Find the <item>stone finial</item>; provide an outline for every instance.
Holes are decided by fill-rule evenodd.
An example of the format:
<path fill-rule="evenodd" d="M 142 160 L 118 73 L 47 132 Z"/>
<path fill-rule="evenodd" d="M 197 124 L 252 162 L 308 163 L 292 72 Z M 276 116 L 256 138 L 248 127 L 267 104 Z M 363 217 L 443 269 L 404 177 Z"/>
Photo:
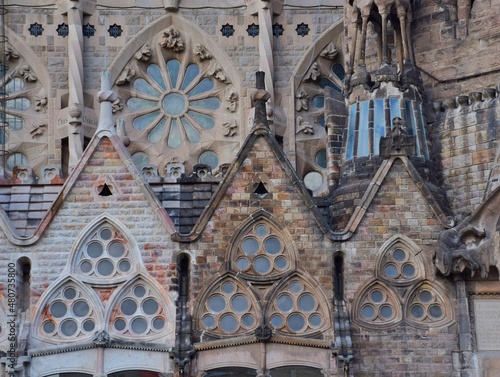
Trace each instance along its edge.
<path fill-rule="evenodd" d="M 108 347 L 110 344 L 110 337 L 108 332 L 104 330 L 100 331 L 96 331 L 93 336 L 93 343 L 98 347 Z"/>
<path fill-rule="evenodd" d="M 112 111 L 113 102 L 118 98 L 115 92 L 111 90 L 111 75 L 109 71 L 102 71 L 101 76 L 101 90 L 97 93 L 98 99 L 101 105 L 99 122 L 97 132 L 104 130 L 115 132 L 113 120 L 113 109 Z"/>
<path fill-rule="evenodd" d="M 258 341 L 263 342 L 269 342 L 272 336 L 272 329 L 266 325 L 263 325 L 258 327 L 255 331 L 255 336 Z"/>
<path fill-rule="evenodd" d="M 389 136 L 381 138 L 380 143 L 380 155 L 387 157 L 394 155 L 401 155 L 408 156 L 415 155 L 416 149 L 416 141 L 415 136 L 408 135 L 403 121 L 400 117 L 395 117 L 393 120 L 393 126 Z"/>

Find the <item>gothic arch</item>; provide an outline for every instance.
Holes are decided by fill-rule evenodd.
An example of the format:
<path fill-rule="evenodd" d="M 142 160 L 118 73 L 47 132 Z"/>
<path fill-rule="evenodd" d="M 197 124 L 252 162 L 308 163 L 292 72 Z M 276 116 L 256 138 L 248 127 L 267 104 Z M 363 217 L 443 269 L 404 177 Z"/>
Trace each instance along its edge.
<path fill-rule="evenodd" d="M 420 255 L 421 249 L 418 245 L 405 235 L 397 234 L 392 237 L 384 243 L 378 252 L 375 272 L 375 276 L 388 282 L 393 285 L 400 286 L 407 286 L 425 278 L 427 274 L 424 264 Z"/>
<path fill-rule="evenodd" d="M 104 328 L 102 303 L 96 293 L 81 282 L 74 278 L 69 276 L 65 276 L 52 284 L 43 294 L 35 308 L 35 316 L 34 325 L 35 329 L 33 337 L 52 343 L 57 343 L 62 340 L 67 341 L 79 341 L 91 339 L 94 333 L 99 330 Z"/>
<path fill-rule="evenodd" d="M 132 279 L 115 290 L 110 298 L 107 306 L 104 320 L 107 331 L 115 337 L 124 339 L 149 340 L 165 339 L 174 332 L 175 324 L 175 310 L 169 298 L 162 287 L 145 273 L 140 273 Z"/>
<path fill-rule="evenodd" d="M 222 276 L 218 277 L 201 292 L 194 313 L 195 327 L 202 332 L 206 332 L 216 337 L 240 336 L 252 334 L 262 321 L 262 307 L 256 294 L 247 284 L 232 273 L 227 273 Z"/>
<path fill-rule="evenodd" d="M 319 283 L 310 277 L 304 272 L 296 271 L 280 281 L 270 293 L 264 310 L 266 322 L 276 333 L 284 335 L 298 335 L 302 336 L 306 335 L 313 336 L 317 334 L 321 334 L 331 329 L 332 320 L 331 316 L 332 310 L 331 306 L 327 297 L 323 291 Z"/>
<path fill-rule="evenodd" d="M 229 269 L 238 273 L 246 279 L 260 281 L 270 281 L 284 276 L 297 268 L 297 257 L 298 253 L 293 239 L 284 226 L 268 212 L 263 210 L 259 210 L 248 217 L 235 231 L 229 243 L 232 247 L 228 249 L 227 260 L 229 260 Z"/>
<path fill-rule="evenodd" d="M 91 221 L 81 233 L 73 245 L 67 269 L 70 273 L 78 276 L 82 281 L 92 283 L 98 285 L 105 285 L 114 284 L 125 281 L 139 271 L 144 270 L 139 249 L 134 239 L 124 225 L 117 220 L 105 214 L 104 214 Z"/>

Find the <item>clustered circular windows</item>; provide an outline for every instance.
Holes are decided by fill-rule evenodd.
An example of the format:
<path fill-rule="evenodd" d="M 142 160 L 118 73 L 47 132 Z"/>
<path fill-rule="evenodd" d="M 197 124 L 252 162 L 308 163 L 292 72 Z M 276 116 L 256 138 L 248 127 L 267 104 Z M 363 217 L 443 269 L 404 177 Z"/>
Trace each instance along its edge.
<path fill-rule="evenodd" d="M 395 311 L 393 305 L 389 302 L 387 293 L 379 288 L 374 289 L 370 290 L 367 296 L 364 301 L 365 301 L 361 308 L 361 314 L 364 320 L 368 322 L 383 322 L 391 320 L 395 317 Z"/>
<path fill-rule="evenodd" d="M 216 95 L 214 80 L 204 76 L 201 68 L 196 64 L 191 64 L 186 67 L 178 60 L 170 59 L 163 68 L 155 64 L 149 65 L 146 71 L 147 75 L 134 81 L 135 96 L 129 99 L 127 103 L 129 109 L 137 114 L 132 123 L 134 128 L 139 131 L 145 131 L 148 136 L 148 141 L 154 144 L 164 141 L 171 148 L 179 148 L 184 142 L 195 143 L 200 142 L 202 133 L 214 127 L 216 122 L 212 115 L 220 106 L 220 101 Z"/>
<path fill-rule="evenodd" d="M 253 330 L 258 323 L 258 318 L 256 317 L 254 308 L 251 301 L 238 286 L 234 281 L 226 281 L 221 284 L 216 291 L 211 294 L 205 304 L 205 312 L 202 316 L 202 327 L 206 330 L 214 332 L 221 332 L 225 334 L 233 334 L 241 331 L 245 332 Z"/>
<path fill-rule="evenodd" d="M 412 256 L 409 252 L 399 248 L 396 248 L 391 252 L 386 255 L 385 259 L 385 263 L 383 266 L 383 272 L 385 276 L 389 279 L 398 281 L 406 281 L 415 279 L 417 276 L 417 268 Z"/>
<path fill-rule="evenodd" d="M 236 266 L 237 270 L 254 275 L 262 276 L 284 272 L 289 266 L 289 262 L 286 253 L 284 242 L 266 225 L 261 223 L 256 225 L 252 229 L 252 233 L 243 238 L 239 246 L 236 262 Z"/>
<path fill-rule="evenodd" d="M 74 286 L 69 285 L 63 289 L 51 303 L 47 305 L 41 327 L 43 334 L 47 336 L 59 336 L 65 338 L 72 338 L 82 334 L 86 335 L 91 334 L 95 331 L 96 323 L 93 311 L 87 300 L 83 296 L 79 289 Z"/>
<path fill-rule="evenodd" d="M 409 313 L 412 319 L 421 322 L 431 322 L 438 321 L 443 319 L 445 313 L 442 305 L 436 293 L 429 289 L 424 288 L 418 291 L 414 296 L 409 307 Z"/>
<path fill-rule="evenodd" d="M 94 237 L 84 244 L 80 255 L 80 259 L 77 266 L 78 271 L 88 276 L 94 276 L 108 278 L 129 273 L 132 267 L 132 262 L 129 255 L 129 251 L 123 239 L 117 231 L 108 226 L 104 226 L 97 231 Z"/>
<path fill-rule="evenodd" d="M 318 329 L 323 325 L 324 321 L 317 298 L 307 289 L 303 283 L 297 280 L 292 280 L 286 287 L 275 299 L 271 307 L 272 312 L 269 318 L 270 323 L 273 328 L 279 331 L 289 333 L 295 333 L 313 331 Z"/>
<path fill-rule="evenodd" d="M 138 283 L 129 290 L 127 296 L 121 300 L 113 312 L 115 313 L 115 317 L 111 320 L 113 330 L 121 334 L 128 334 L 142 336 L 162 331 L 166 325 L 166 319 L 163 308 L 161 306 L 158 299 L 153 294 L 151 290 L 144 284 Z"/>

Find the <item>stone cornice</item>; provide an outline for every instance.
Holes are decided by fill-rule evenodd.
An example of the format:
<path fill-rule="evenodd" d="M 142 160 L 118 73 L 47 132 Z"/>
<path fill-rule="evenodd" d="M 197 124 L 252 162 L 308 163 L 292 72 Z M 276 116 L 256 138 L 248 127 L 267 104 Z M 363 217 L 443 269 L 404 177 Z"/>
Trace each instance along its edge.
<path fill-rule="evenodd" d="M 271 344 L 281 344 L 327 349 L 331 349 L 332 345 L 332 340 L 315 339 L 295 337 L 285 336 L 273 335 L 268 342 Z M 248 336 L 224 339 L 217 340 L 193 344 L 196 351 L 200 351 L 238 346 L 259 343 L 259 342 L 253 334 L 252 336 Z M 332 349 L 332 353 L 336 355 L 338 352 Z"/>

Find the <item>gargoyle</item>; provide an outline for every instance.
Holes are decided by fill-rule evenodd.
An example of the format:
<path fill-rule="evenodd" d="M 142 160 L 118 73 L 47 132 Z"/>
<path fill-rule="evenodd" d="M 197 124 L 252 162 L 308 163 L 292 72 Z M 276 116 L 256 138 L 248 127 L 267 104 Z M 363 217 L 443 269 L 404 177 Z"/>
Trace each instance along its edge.
<path fill-rule="evenodd" d="M 492 194 L 487 197 L 479 207 L 475 210 L 473 214 L 466 218 L 453 228 L 444 230 L 439 233 L 435 262 L 436 266 L 442 274 L 448 275 L 454 272 L 461 272 L 467 267 L 470 271 L 473 277 L 478 270 L 483 278 L 487 277 L 490 266 L 498 266 L 500 259 L 500 188 L 497 188 Z"/>

